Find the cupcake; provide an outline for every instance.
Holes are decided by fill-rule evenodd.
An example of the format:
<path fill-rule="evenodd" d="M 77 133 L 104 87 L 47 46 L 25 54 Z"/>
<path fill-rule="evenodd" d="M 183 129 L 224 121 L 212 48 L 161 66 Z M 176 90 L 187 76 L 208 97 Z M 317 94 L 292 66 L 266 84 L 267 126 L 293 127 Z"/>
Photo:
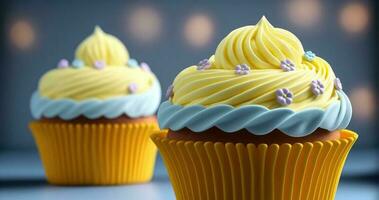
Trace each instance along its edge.
<path fill-rule="evenodd" d="M 159 130 L 157 121 L 154 115 L 159 105 L 161 96 L 160 84 L 146 63 L 139 63 L 135 60 L 130 58 L 127 49 L 119 39 L 102 31 L 99 27 L 96 27 L 94 33 L 87 38 L 77 47 L 75 58 L 71 63 L 65 59 L 60 60 L 56 68 L 52 69 L 43 75 L 39 82 L 38 88 L 33 94 L 31 100 L 31 112 L 34 119 L 30 124 L 31 129 L 43 163 L 48 181 L 53 184 L 74 185 L 92 185 L 138 183 L 151 180 L 156 156 L 156 147 L 150 139 L 151 134 Z"/>
<path fill-rule="evenodd" d="M 357 134 L 345 129 L 349 123 L 352 113 L 351 105 L 347 95 L 343 92 L 341 83 L 328 63 L 323 59 L 310 51 L 304 51 L 302 44 L 296 36 L 288 31 L 273 27 L 264 16 L 255 26 L 247 26 L 236 29 L 226 36 L 218 46 L 214 55 L 180 72 L 167 92 L 169 100 L 162 103 L 158 111 L 158 121 L 161 128 L 167 129 L 168 133 L 161 132 L 151 136 L 163 156 L 177 199 L 252 199 L 271 200 L 278 199 L 307 200 L 330 200 L 334 199 L 340 176 L 347 154 L 357 138 Z"/>

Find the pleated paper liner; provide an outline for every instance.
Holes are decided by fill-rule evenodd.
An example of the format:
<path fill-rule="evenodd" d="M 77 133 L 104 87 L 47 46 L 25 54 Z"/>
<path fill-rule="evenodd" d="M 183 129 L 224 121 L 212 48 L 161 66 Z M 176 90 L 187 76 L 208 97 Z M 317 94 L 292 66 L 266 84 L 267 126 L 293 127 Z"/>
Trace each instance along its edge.
<path fill-rule="evenodd" d="M 45 170 L 47 178 L 50 183 L 62 185 L 98 185 L 121 184 L 128 184 L 146 182 L 152 178 L 156 155 L 156 147 L 150 139 L 151 134 L 159 129 L 156 123 L 96 124 L 49 123 L 36 121 L 29 124 L 36 142 Z"/>
<path fill-rule="evenodd" d="M 176 196 L 177 200 L 192 199 L 201 200 L 205 199 L 212 200 L 216 199 L 237 200 L 247 199 L 264 200 L 333 200 L 337 189 L 341 172 L 347 155 L 359 135 L 347 130 L 341 130 L 341 139 L 322 142 L 313 142 L 290 144 L 262 144 L 256 145 L 252 144 L 208 142 L 179 141 L 165 138 L 165 133 L 155 134 L 151 137 L 161 153 L 168 171 Z"/>

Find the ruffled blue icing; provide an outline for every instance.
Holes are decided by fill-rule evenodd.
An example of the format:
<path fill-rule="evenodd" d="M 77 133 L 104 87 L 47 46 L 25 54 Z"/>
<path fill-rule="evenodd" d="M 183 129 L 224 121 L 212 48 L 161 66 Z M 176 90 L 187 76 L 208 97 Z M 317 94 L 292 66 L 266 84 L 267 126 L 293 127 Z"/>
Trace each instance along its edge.
<path fill-rule="evenodd" d="M 296 112 L 287 108 L 279 108 L 270 110 L 265 107 L 257 105 L 248 105 L 235 108 L 229 105 L 218 105 L 210 107 L 205 107 L 200 105 L 186 106 L 173 105 L 168 101 L 162 103 L 158 111 L 158 121 L 161 128 L 168 128 L 175 131 L 180 129 L 187 128 L 195 132 L 201 132 L 213 127 L 216 127 L 225 132 L 231 133 L 242 129 L 246 129 L 250 132 L 256 135 L 264 135 L 277 129 L 292 137 L 302 137 L 308 135 L 313 132 L 318 128 L 325 129 L 331 131 L 346 128 L 351 119 L 352 113 L 351 103 L 345 93 L 337 91 L 341 100 L 332 104 L 325 109 L 315 108 L 309 108 Z"/>
<path fill-rule="evenodd" d="M 143 93 L 133 94 L 126 96 L 110 98 L 105 100 L 97 99 L 90 99 L 81 101 L 77 101 L 70 99 L 64 99 L 52 100 L 41 96 L 37 91 L 33 93 L 31 100 L 31 110 L 33 118 L 39 119 L 43 117 L 50 118 L 58 117 L 65 120 L 73 119 L 80 116 L 84 116 L 90 119 L 95 119 L 100 117 L 104 117 L 109 119 L 116 118 L 122 115 L 126 115 L 133 118 L 148 116 L 153 115 L 156 111 L 159 105 L 161 97 L 161 88 L 159 82 L 156 80 L 151 89 Z"/>

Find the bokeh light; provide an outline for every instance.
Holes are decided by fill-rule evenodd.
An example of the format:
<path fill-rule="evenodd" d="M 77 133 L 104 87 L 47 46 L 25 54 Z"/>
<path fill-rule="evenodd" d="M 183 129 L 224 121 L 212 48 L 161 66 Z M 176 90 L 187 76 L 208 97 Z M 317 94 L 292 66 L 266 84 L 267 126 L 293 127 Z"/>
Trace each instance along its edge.
<path fill-rule="evenodd" d="M 344 30 L 350 33 L 359 33 L 365 30 L 366 30 L 367 27 L 369 23 L 369 17 L 370 19 L 368 7 L 362 3 L 354 2 L 355 3 L 350 3 L 344 6 L 340 12 L 339 21 L 340 24 Z"/>
<path fill-rule="evenodd" d="M 128 32 L 136 39 L 141 42 L 151 42 L 158 38 L 159 37 L 161 33 L 163 28 L 162 29 L 163 24 L 161 16 L 157 10 L 151 7 L 145 6 L 141 6 L 133 9 L 127 17 L 128 19 Z"/>
<path fill-rule="evenodd" d="M 17 48 L 23 50 L 25 50 L 31 47 L 35 41 L 35 31 L 31 23 L 25 20 L 18 20 L 11 25 L 9 35 L 12 44 Z"/>
<path fill-rule="evenodd" d="M 305 28 L 309 28 L 316 25 L 321 21 L 322 15 L 322 6 L 320 1 L 318 0 L 290 0 L 287 5 L 287 9 L 286 9 L 288 17 L 291 23 L 295 24 L 297 26 Z"/>
<path fill-rule="evenodd" d="M 365 86 L 361 86 L 352 90 L 350 96 L 349 94 L 353 109 L 353 117 L 360 120 L 369 120 L 373 118 L 375 114 L 376 105 L 375 100 L 375 96 L 373 90 L 370 88 Z"/>
<path fill-rule="evenodd" d="M 187 41 L 191 46 L 196 47 L 203 47 L 208 44 L 211 40 L 214 34 L 214 23 L 211 18 L 207 15 L 203 14 L 195 14 L 191 16 L 190 16 L 185 23 L 184 30 L 184 36 Z"/>

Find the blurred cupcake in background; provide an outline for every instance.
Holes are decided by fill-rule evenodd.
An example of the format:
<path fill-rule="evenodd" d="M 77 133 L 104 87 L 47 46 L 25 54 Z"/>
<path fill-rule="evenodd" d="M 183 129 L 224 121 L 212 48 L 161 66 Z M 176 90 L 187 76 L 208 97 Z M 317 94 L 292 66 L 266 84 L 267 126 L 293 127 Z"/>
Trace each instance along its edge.
<path fill-rule="evenodd" d="M 236 29 L 226 36 L 217 47 L 215 55 L 183 70 L 177 76 L 167 93 L 169 100 L 163 103 L 158 110 L 158 120 L 161 128 L 168 129 L 168 133 L 156 134 L 152 136 L 164 159 L 177 199 L 254 199 L 333 200 L 335 194 L 344 162 L 351 147 L 358 137 L 356 133 L 345 129 L 350 122 L 352 111 L 350 101 L 342 89 L 341 81 L 335 75 L 331 67 L 324 59 L 309 51 L 304 51 L 301 43 L 295 35 L 286 30 L 273 27 L 264 16 L 255 26 L 247 26 Z"/>
<path fill-rule="evenodd" d="M 60 60 L 57 67 L 44 74 L 40 80 L 37 91 L 33 93 L 31 100 L 31 111 L 35 121 L 31 122 L 30 126 L 42 159 L 48 181 L 54 184 L 78 185 L 87 184 L 117 184 L 146 182 L 152 178 L 156 154 L 156 148 L 149 138 L 152 133 L 158 130 L 155 114 L 160 102 L 161 94 L 160 84 L 146 63 L 139 63 L 135 60 L 129 58 L 129 53 L 121 41 L 115 37 L 104 32 L 97 26 L 94 33 L 83 41 L 77 48 L 75 59 L 71 62 L 65 59 Z"/>

